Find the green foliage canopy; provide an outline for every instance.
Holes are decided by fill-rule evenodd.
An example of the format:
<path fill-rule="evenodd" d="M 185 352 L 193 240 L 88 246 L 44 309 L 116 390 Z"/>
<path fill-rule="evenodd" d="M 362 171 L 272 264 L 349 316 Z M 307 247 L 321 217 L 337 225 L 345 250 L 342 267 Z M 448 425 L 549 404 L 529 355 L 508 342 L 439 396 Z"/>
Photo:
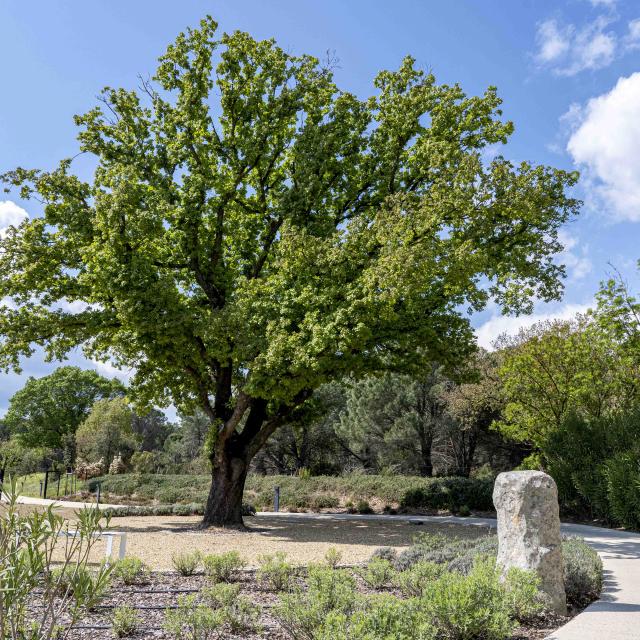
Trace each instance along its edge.
<path fill-rule="evenodd" d="M 39 378 L 30 377 L 23 388 L 13 395 L 4 421 L 8 429 L 19 437 L 20 441 L 26 446 L 32 448 L 46 448 L 54 450 L 63 450 L 70 455 L 76 449 L 73 445 L 77 428 L 86 417 L 95 401 L 102 398 L 111 398 L 125 393 L 120 381 L 107 379 L 92 370 L 85 370 L 72 366 L 63 366 L 46 376 Z"/>
<path fill-rule="evenodd" d="M 483 166 L 481 152 L 486 145 L 506 141 L 513 125 L 500 120 L 500 101 L 492 87 L 481 97 L 467 97 L 458 86 L 439 85 L 406 57 L 398 71 L 383 71 L 374 81 L 378 94 L 364 101 L 335 87 L 331 73 L 310 56 L 290 56 L 271 41 L 256 41 L 243 32 L 215 38 L 216 23 L 206 18 L 199 29 L 182 34 L 162 58 L 145 104 L 136 92 L 107 88 L 101 96 L 105 105 L 78 117 L 81 149 L 99 162 L 91 183 L 73 176 L 67 159 L 53 173 L 19 169 L 4 176 L 27 197 L 38 195 L 45 201 L 44 216 L 26 221 L 2 241 L 0 292 L 21 304 L 17 310 L 3 307 L 0 323 L 2 364 L 12 367 L 38 343 L 54 357 L 81 343 L 89 354 L 137 366 L 135 386 L 151 395 L 186 400 L 207 393 L 221 363 L 231 362 L 246 394 L 287 399 L 341 371 L 404 363 L 418 342 L 442 351 L 469 339 L 468 327 L 455 310 L 464 302 L 480 309 L 489 294 L 478 283 L 481 274 L 492 281 L 490 291 L 509 308 L 523 310 L 532 295 L 557 297 L 561 269 L 550 262 L 559 247 L 555 231 L 578 206 L 564 192 L 576 175 L 526 163 L 516 167 L 500 156 Z M 81 313 L 54 307 L 64 299 L 89 305 Z M 221 52 L 213 75 L 213 54 Z"/>
<path fill-rule="evenodd" d="M 106 470 L 115 456 L 120 455 L 126 460 L 136 448 L 138 443 L 132 428 L 134 414 L 123 398 L 116 398 L 111 400 L 100 400 L 96 402 L 87 418 L 78 429 L 76 434 L 78 457 L 89 463 L 97 462 L 102 459 Z"/>

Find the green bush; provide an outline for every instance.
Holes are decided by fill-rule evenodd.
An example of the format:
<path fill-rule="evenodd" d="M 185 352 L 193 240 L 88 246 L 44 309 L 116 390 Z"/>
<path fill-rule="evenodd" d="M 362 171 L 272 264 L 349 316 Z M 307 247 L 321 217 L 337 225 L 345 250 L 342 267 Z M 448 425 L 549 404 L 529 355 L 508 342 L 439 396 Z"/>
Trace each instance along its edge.
<path fill-rule="evenodd" d="M 68 596 L 73 597 L 82 592 L 86 587 L 95 581 L 95 573 L 83 564 L 77 564 L 74 562 L 69 562 L 63 567 L 59 567 L 51 571 L 48 575 L 46 583 L 51 591 L 58 597 L 63 598 Z M 109 586 L 108 580 L 102 580 L 96 586 L 95 598 L 101 598 Z"/>
<path fill-rule="evenodd" d="M 131 556 L 122 559 L 115 563 L 113 570 L 113 576 L 123 581 L 124 585 L 145 584 L 149 583 L 150 573 L 149 568 L 141 559 Z"/>
<path fill-rule="evenodd" d="M 371 558 L 364 569 L 359 570 L 359 575 L 368 586 L 374 589 L 381 589 L 388 586 L 393 580 L 395 576 L 395 571 L 391 562 L 382 558 Z"/>
<path fill-rule="evenodd" d="M 358 500 L 355 507 L 355 511 L 359 514 L 372 514 L 373 510 L 367 500 Z"/>
<path fill-rule="evenodd" d="M 425 591 L 429 589 L 432 583 L 443 575 L 445 568 L 442 564 L 438 564 L 427 561 L 421 561 L 416 563 L 407 570 L 397 573 L 394 579 L 395 584 L 402 592 L 406 597 L 418 597 L 424 595 Z"/>
<path fill-rule="evenodd" d="M 119 638 L 123 638 L 133 635 L 137 630 L 140 621 L 136 610 L 132 607 L 125 605 L 115 607 L 112 617 L 112 630 L 115 636 Z"/>
<path fill-rule="evenodd" d="M 199 602 L 195 595 L 179 596 L 177 609 L 167 609 L 165 613 L 164 628 L 169 635 L 179 640 L 212 640 L 218 638 L 225 621 L 225 614 L 223 610 L 215 609 Z"/>
<path fill-rule="evenodd" d="M 493 535 L 474 538 L 449 538 L 440 534 L 433 535 L 429 534 L 422 534 L 417 536 L 414 545 L 399 554 L 394 563 L 397 570 L 404 571 L 416 563 L 424 561 L 447 565 L 448 569 L 467 574 L 473 566 L 475 559 L 479 556 L 490 555 L 495 556 L 497 552 L 497 536 Z"/>
<path fill-rule="evenodd" d="M 60 623 L 65 622 L 64 634 L 71 632 L 88 609 L 96 606 L 108 585 L 111 568 L 103 564 L 91 572 L 87 565 L 91 552 L 104 529 L 101 524 L 102 514 L 96 509 L 83 509 L 77 512 L 77 521 L 73 525 L 77 532 L 76 536 L 66 537 L 69 523 L 56 513 L 53 506 L 24 514 L 19 505 L 15 481 L 7 480 L 3 487 L 6 499 L 0 510 L 0 635 L 3 640 L 54 640 L 61 631 Z M 53 558 L 62 565 L 54 570 Z M 34 604 L 38 606 L 34 620 Z"/>
<path fill-rule="evenodd" d="M 358 501 L 377 502 L 391 506 L 400 502 L 405 508 L 435 510 L 452 508 L 458 510 L 464 505 L 473 510 L 493 510 L 491 498 L 492 482 L 490 478 L 426 478 L 417 476 L 375 475 L 354 474 L 343 476 L 314 476 L 301 478 L 296 476 L 270 476 L 248 475 L 244 494 L 248 501 L 262 509 L 270 509 L 273 504 L 274 488 L 279 485 L 281 492 L 281 508 L 314 509 L 335 508 L 340 504 L 355 506 Z M 164 498 L 175 504 L 186 504 L 197 503 L 200 510 L 206 502 L 210 477 L 205 475 L 169 475 L 138 473 L 94 478 L 89 483 L 89 490 L 95 491 L 98 481 L 102 482 L 102 492 L 106 500 L 110 494 L 118 498 L 129 497 L 140 503 L 150 503 Z"/>
<path fill-rule="evenodd" d="M 598 598 L 602 590 L 603 580 L 603 565 L 599 556 L 584 540 L 577 538 L 568 538 L 563 541 L 562 550 L 564 565 L 564 575 L 565 587 L 568 603 L 578 607 L 583 607 Z"/>
<path fill-rule="evenodd" d="M 421 487 L 409 489 L 405 492 L 400 502 L 401 507 L 411 509 L 448 510 L 457 511 L 464 506 L 468 509 L 472 509 L 484 511 L 494 511 L 492 498 L 493 484 L 492 479 L 480 479 L 452 477 L 450 478 L 437 478 Z"/>
<path fill-rule="evenodd" d="M 192 576 L 197 572 L 202 560 L 202 555 L 198 550 L 191 552 L 178 552 L 173 554 L 172 561 L 174 568 L 183 576 Z"/>
<path fill-rule="evenodd" d="M 438 638 L 445 640 L 504 640 L 510 636 L 516 625 L 511 616 L 510 604 L 505 597 L 505 590 L 500 580 L 500 576 L 492 560 L 478 561 L 468 576 L 453 572 L 445 572 L 440 579 L 434 582 L 421 601 L 421 606 L 429 616 L 438 632 Z"/>
<path fill-rule="evenodd" d="M 275 591 L 290 591 L 293 584 L 293 580 L 298 570 L 286 560 L 286 555 L 283 551 L 278 553 L 260 556 L 260 567 L 257 574 L 258 579 L 269 588 Z"/>
<path fill-rule="evenodd" d="M 232 634 L 237 635 L 258 631 L 259 627 L 258 623 L 261 610 L 259 606 L 255 604 L 248 598 L 244 596 L 238 596 L 235 600 L 226 606 L 224 610 L 224 620 L 229 626 Z"/>
<path fill-rule="evenodd" d="M 215 609 L 229 607 L 239 596 L 240 592 L 240 584 L 218 583 L 211 587 L 203 589 L 202 593 L 207 602 Z"/>
<path fill-rule="evenodd" d="M 640 528 L 640 456 L 634 452 L 622 452 L 605 462 L 605 472 L 607 483 L 607 492 L 611 514 L 616 521 L 626 527 L 636 529 Z"/>
<path fill-rule="evenodd" d="M 353 577 L 347 570 L 336 570 L 324 567 L 312 566 L 309 570 L 306 592 L 299 590 L 295 593 L 282 596 L 273 611 L 274 615 L 290 636 L 296 640 L 301 639 L 314 639 L 322 628 L 328 615 L 333 612 L 338 612 L 343 615 L 350 615 L 356 605 L 356 585 Z"/>
<path fill-rule="evenodd" d="M 332 547 L 327 550 L 324 557 L 325 561 L 330 568 L 335 569 L 341 561 L 342 557 L 342 553 L 335 548 Z"/>
<path fill-rule="evenodd" d="M 437 634 L 428 617 L 414 600 L 403 600 L 387 595 L 376 594 L 361 600 L 358 608 L 350 615 L 337 611 L 330 612 L 314 637 L 317 640 L 436 640 Z"/>
<path fill-rule="evenodd" d="M 505 596 L 509 609 L 511 617 L 520 622 L 525 623 L 529 623 L 541 614 L 544 608 L 544 599 L 540 591 L 540 580 L 534 572 L 513 567 L 508 570 L 504 580 Z"/>
<path fill-rule="evenodd" d="M 202 563 L 204 567 L 205 574 L 214 582 L 228 582 L 232 580 L 236 572 L 244 567 L 246 563 L 235 550 L 221 554 L 210 554 L 202 556 Z"/>

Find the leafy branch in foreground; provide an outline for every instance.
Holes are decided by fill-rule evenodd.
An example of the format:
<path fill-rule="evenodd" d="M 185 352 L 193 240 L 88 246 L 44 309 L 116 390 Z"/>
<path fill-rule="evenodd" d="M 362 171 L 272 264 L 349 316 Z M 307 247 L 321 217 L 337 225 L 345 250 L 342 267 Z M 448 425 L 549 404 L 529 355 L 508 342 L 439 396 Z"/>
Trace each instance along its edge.
<path fill-rule="evenodd" d="M 104 527 L 100 523 L 102 515 L 98 509 L 83 509 L 76 512 L 76 521 L 71 523 L 55 513 L 52 505 L 41 511 L 22 512 L 13 480 L 6 495 L 7 502 L 0 505 L 0 640 L 49 640 L 53 638 L 64 640 L 86 611 L 96 604 L 108 585 L 111 569 L 104 563 L 93 572 L 87 568 L 90 553 Z"/>

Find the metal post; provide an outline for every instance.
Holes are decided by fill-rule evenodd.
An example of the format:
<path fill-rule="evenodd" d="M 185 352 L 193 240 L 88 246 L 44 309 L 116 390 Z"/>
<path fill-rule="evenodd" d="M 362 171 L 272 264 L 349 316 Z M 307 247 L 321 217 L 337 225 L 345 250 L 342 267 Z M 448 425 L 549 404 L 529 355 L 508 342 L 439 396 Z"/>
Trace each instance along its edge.
<path fill-rule="evenodd" d="M 280 495 L 280 487 L 276 485 L 274 492 L 274 510 L 275 512 L 279 512 Z"/>
<path fill-rule="evenodd" d="M 58 474 L 57 483 L 57 497 L 59 497 L 60 493 L 60 484 L 61 476 L 62 475 Z"/>
<path fill-rule="evenodd" d="M 39 496 L 42 497 L 43 489 L 43 482 L 44 481 L 40 480 L 40 489 Z"/>
<path fill-rule="evenodd" d="M 49 473 L 49 469 L 45 470 L 45 476 L 44 481 L 43 496 L 45 500 L 47 497 L 48 483 Z"/>
<path fill-rule="evenodd" d="M 100 504 L 101 486 L 101 482 L 98 482 L 97 485 L 97 502 L 98 506 Z"/>

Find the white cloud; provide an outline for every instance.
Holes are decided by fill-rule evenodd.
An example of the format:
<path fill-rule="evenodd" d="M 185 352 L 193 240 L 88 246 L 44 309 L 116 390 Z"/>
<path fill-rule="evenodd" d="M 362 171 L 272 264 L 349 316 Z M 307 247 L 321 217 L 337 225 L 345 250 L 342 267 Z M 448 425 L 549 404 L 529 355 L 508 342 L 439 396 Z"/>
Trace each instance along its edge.
<path fill-rule="evenodd" d="M 522 328 L 527 328 L 539 322 L 554 320 L 568 320 L 574 317 L 578 314 L 584 313 L 594 305 L 590 304 L 567 304 L 556 311 L 545 313 L 539 313 L 526 316 L 513 317 L 513 316 L 494 315 L 487 321 L 479 327 L 475 329 L 478 344 L 482 347 L 489 350 L 493 350 L 493 344 L 502 334 L 515 335 Z"/>
<path fill-rule="evenodd" d="M 540 65 L 552 68 L 554 72 L 559 75 L 571 76 L 585 70 L 596 70 L 607 66 L 614 60 L 617 50 L 617 37 L 614 32 L 606 30 L 612 20 L 604 16 L 599 16 L 593 21 L 580 28 L 572 24 L 560 25 L 554 18 L 544 21 L 538 25 L 536 40 L 538 48 L 535 58 Z"/>
<path fill-rule="evenodd" d="M 604 7 L 614 7 L 617 1 L 618 0 L 589 0 L 591 4 L 595 7 L 603 6 Z"/>
<path fill-rule="evenodd" d="M 640 126 L 640 71 L 628 77 L 620 78 L 611 91 L 590 100 L 582 109 L 567 144 L 567 149 L 576 164 L 581 167 L 591 199 L 590 204 L 595 207 L 602 204 L 615 218 L 634 221 L 640 221 Z"/>
<path fill-rule="evenodd" d="M 590 273 L 592 269 L 592 263 L 588 255 L 588 246 L 584 245 L 581 246 L 577 238 L 572 236 L 567 232 L 562 229 L 559 233 L 559 239 L 565 248 L 558 256 L 558 261 L 566 266 L 568 271 L 568 277 L 570 282 L 580 280 Z"/>
<path fill-rule="evenodd" d="M 625 38 L 625 45 L 626 49 L 630 51 L 640 48 L 640 17 L 629 22 L 628 26 L 628 30 L 627 34 Z"/>
<path fill-rule="evenodd" d="M 99 361 L 92 358 L 88 360 L 91 364 L 100 375 L 111 378 L 119 378 L 123 383 L 128 383 L 135 373 L 135 369 L 124 370 L 116 366 L 111 361 Z"/>
<path fill-rule="evenodd" d="M 28 213 L 14 202 L 8 200 L 6 201 L 0 201 L 0 239 L 5 238 L 7 229 L 10 226 L 16 226 L 20 224 L 24 218 L 28 218 Z"/>
<path fill-rule="evenodd" d="M 558 59 L 569 51 L 571 40 L 571 32 L 570 28 L 560 28 L 555 20 L 551 19 L 543 22 L 538 25 L 537 40 L 539 48 L 536 58 L 540 63 L 549 63 Z"/>

